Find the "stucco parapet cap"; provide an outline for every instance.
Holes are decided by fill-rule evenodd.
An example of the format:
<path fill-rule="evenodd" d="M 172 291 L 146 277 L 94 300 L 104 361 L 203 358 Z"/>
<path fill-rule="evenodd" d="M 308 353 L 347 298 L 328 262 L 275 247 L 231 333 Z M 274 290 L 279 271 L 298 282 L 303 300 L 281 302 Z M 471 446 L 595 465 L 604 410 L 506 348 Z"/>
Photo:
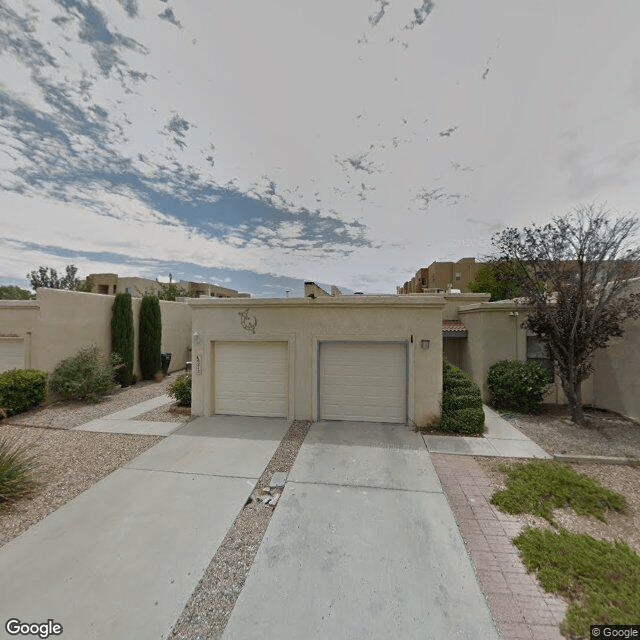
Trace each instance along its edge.
<path fill-rule="evenodd" d="M 240 299 L 236 298 L 222 299 L 191 299 L 188 304 L 195 309 L 205 307 L 240 307 L 244 308 L 253 307 L 374 307 L 405 308 L 421 308 L 425 307 L 442 308 L 446 305 L 443 296 L 417 297 L 410 297 L 402 295 L 374 296 L 352 296 L 345 295 L 336 297 L 304 298 L 260 298 Z"/>
<path fill-rule="evenodd" d="M 0 300 L 0 308 L 39 308 L 41 303 L 37 300 Z"/>
<path fill-rule="evenodd" d="M 521 310 L 525 310 L 529 308 L 526 304 L 520 303 L 513 301 L 499 301 L 497 302 L 487 302 L 461 306 L 458 310 L 459 313 L 482 311 L 500 311 Z"/>

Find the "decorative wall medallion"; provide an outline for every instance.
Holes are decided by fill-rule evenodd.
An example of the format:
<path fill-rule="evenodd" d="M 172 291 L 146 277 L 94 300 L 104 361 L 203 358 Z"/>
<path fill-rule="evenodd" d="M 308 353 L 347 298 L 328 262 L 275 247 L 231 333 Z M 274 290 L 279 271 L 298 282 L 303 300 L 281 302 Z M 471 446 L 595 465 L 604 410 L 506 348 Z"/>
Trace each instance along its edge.
<path fill-rule="evenodd" d="M 249 331 L 255 334 L 258 321 L 256 317 L 250 317 L 248 308 L 244 311 L 239 313 L 241 326 L 247 331 Z"/>

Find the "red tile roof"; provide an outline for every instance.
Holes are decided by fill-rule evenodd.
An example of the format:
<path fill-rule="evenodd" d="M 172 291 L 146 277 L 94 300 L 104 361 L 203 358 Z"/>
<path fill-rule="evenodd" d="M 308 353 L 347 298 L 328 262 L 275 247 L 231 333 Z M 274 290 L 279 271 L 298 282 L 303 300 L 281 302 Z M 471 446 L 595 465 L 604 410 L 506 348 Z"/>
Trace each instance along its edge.
<path fill-rule="evenodd" d="M 466 327 L 462 321 L 458 320 L 444 320 L 442 324 L 442 331 L 467 331 Z"/>

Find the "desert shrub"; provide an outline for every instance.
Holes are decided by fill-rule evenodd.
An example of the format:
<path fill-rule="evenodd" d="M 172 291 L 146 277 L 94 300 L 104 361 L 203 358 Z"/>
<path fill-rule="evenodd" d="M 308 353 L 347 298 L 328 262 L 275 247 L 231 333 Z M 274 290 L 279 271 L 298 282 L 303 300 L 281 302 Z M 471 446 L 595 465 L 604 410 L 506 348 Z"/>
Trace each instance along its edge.
<path fill-rule="evenodd" d="M 31 491 L 37 484 L 34 478 L 34 472 L 36 468 L 36 461 L 27 451 L 24 447 L 10 443 L 6 438 L 0 438 L 0 509 L 7 503 L 14 501 Z"/>
<path fill-rule="evenodd" d="M 484 431 L 485 416 L 482 407 L 482 401 L 480 389 L 468 375 L 445 360 L 443 364 L 443 382 L 442 413 L 440 418 L 433 426 L 438 429 L 468 435 L 481 435 Z"/>
<path fill-rule="evenodd" d="M 543 517 L 553 524 L 552 513 L 554 508 L 572 508 L 578 515 L 592 515 L 605 522 L 605 510 L 624 511 L 626 504 L 624 496 L 605 488 L 591 477 L 576 472 L 568 465 L 546 460 L 538 460 L 509 466 L 503 465 L 499 468 L 508 475 L 507 488 L 493 494 L 491 502 L 504 512 L 515 514 L 528 513 Z"/>
<path fill-rule="evenodd" d="M 96 401 L 102 396 L 108 393 L 116 386 L 115 379 L 117 371 L 123 364 L 121 358 L 116 353 L 109 356 L 95 346 L 90 346 L 82 349 L 74 356 L 61 361 L 56 367 L 50 377 L 50 386 L 53 391 L 64 399 Z"/>
<path fill-rule="evenodd" d="M 491 395 L 493 406 L 499 409 L 504 409 L 527 413 L 538 413 L 541 408 L 545 387 L 547 383 L 549 373 L 542 365 L 535 361 L 524 362 L 513 360 L 506 360 L 493 364 L 490 368 L 488 373 L 487 382 Z"/>
<path fill-rule="evenodd" d="M 569 606 L 560 627 L 561 633 L 568 638 L 590 638 L 590 624 L 635 624 L 639 621 L 640 603 L 640 557 L 625 543 L 620 541 L 612 542 L 597 540 L 584 533 L 570 533 L 563 529 L 556 531 L 548 529 L 527 528 L 512 541 L 521 552 L 524 563 L 529 571 L 537 573 L 538 580 L 546 591 L 557 593 L 569 602 Z"/>
<path fill-rule="evenodd" d="M 170 396 L 177 400 L 179 406 L 185 406 L 183 407 L 191 406 L 191 401 L 192 379 L 190 374 L 186 373 L 179 376 L 168 386 L 167 391 Z"/>
<path fill-rule="evenodd" d="M 139 348 L 140 364 L 142 379 L 147 380 L 153 379 L 155 374 L 162 370 L 161 361 L 161 339 L 162 329 L 160 303 L 156 295 L 147 294 L 142 299 L 140 309 L 139 334 Z"/>
<path fill-rule="evenodd" d="M 0 374 L 0 407 L 10 415 L 21 412 L 38 405 L 46 399 L 46 372 L 33 370 L 24 370 L 14 369 Z"/>
<path fill-rule="evenodd" d="M 134 324 L 131 295 L 130 293 L 117 293 L 112 307 L 111 327 L 112 349 L 112 353 L 118 354 L 122 359 L 124 366 L 119 369 L 116 375 L 116 380 L 121 386 L 125 387 L 129 386 L 132 382 L 134 362 Z"/>

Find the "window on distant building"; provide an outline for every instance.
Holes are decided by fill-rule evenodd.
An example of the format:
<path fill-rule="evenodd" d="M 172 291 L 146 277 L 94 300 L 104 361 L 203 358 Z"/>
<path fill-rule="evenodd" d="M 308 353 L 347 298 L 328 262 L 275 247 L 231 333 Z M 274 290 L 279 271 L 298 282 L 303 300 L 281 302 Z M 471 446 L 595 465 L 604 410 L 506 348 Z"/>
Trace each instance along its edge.
<path fill-rule="evenodd" d="M 461 280 L 461 274 L 460 272 L 456 272 L 455 275 L 455 281 L 457 282 Z"/>
<path fill-rule="evenodd" d="M 527 336 L 527 361 L 534 361 L 538 362 L 546 368 L 548 372 L 548 383 L 554 383 L 554 365 L 549 348 L 548 342 L 535 336 Z"/>
<path fill-rule="evenodd" d="M 130 287 L 126 287 L 125 290 L 126 293 L 131 293 L 131 289 Z"/>

